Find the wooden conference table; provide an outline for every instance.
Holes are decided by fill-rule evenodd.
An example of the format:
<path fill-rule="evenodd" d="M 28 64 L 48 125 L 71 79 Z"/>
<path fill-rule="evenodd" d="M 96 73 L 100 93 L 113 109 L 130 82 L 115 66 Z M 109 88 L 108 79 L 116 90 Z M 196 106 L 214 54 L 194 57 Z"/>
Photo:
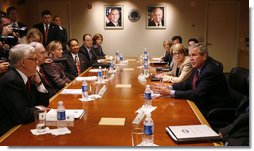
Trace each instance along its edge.
<path fill-rule="evenodd" d="M 101 99 L 88 102 L 82 102 L 78 100 L 81 96 L 79 95 L 64 95 L 59 93 L 52 97 L 49 107 L 56 109 L 57 107 L 57 102 L 61 100 L 63 101 L 66 109 L 85 109 L 85 115 L 80 119 L 76 119 L 73 126 L 68 128 L 71 132 L 71 134 L 56 136 L 49 134 L 36 136 L 31 134 L 30 130 L 35 128 L 35 123 L 26 124 L 15 127 L 0 139 L 0 145 L 5 146 L 131 146 L 131 131 L 134 126 L 132 122 L 136 115 L 135 111 L 142 106 L 143 100 L 143 94 L 146 86 L 138 81 L 138 77 L 140 69 L 136 68 L 140 65 L 134 59 L 130 59 L 128 65 L 123 66 L 123 70 L 117 71 L 114 79 L 105 83 L 107 89 Z M 154 129 L 154 143 L 160 146 L 214 146 L 215 144 L 211 142 L 207 143 L 179 144 L 174 143 L 172 139 L 167 134 L 165 130 L 165 126 L 177 125 L 208 124 L 196 106 L 192 102 L 184 100 L 171 98 L 158 98 L 153 100 L 152 106 L 157 106 L 157 109 L 152 112 L 152 117 L 154 121 L 155 128 Z M 97 125 L 102 117 L 121 118 L 125 118 L 125 122 L 124 126 L 113 126 Z M 81 88 L 81 82 L 75 80 L 63 89 L 69 88 L 67 89 Z M 131 88 L 115 88 L 116 84 L 131 84 Z M 85 71 L 81 76 L 90 76 L 97 74 Z M 49 127 L 53 129 L 57 127 Z M 143 126 L 141 122 L 140 127 Z"/>

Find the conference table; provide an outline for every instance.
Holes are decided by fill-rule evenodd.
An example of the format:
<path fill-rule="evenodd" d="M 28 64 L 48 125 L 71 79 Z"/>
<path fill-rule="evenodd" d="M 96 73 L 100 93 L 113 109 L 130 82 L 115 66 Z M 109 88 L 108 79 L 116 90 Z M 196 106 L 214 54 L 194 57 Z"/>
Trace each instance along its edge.
<path fill-rule="evenodd" d="M 131 146 L 131 132 L 134 127 L 142 127 L 143 123 L 142 122 L 138 125 L 132 124 L 133 119 L 137 116 L 136 111 L 142 106 L 144 98 L 143 95 L 146 84 L 152 84 L 148 77 L 146 83 L 142 82 L 137 78 L 140 73 L 139 62 L 134 58 L 127 59 L 129 64 L 123 65 L 117 70 L 113 79 L 108 81 L 103 84 L 95 84 L 95 82 L 89 81 L 88 83 L 91 88 L 106 86 L 106 90 L 101 99 L 85 102 L 80 101 L 81 95 L 75 94 L 60 94 L 65 89 L 81 89 L 81 81 L 74 80 L 67 86 L 50 99 L 50 103 L 49 108 L 57 109 L 58 100 L 63 102 L 66 109 L 84 109 L 85 113 L 81 119 L 74 119 L 74 125 L 67 127 L 71 132 L 70 134 L 54 136 L 50 134 L 40 135 L 33 135 L 30 130 L 35 128 L 35 122 L 17 126 L 0 138 L 0 146 L 119 146 Z M 157 107 L 152 113 L 152 118 L 154 122 L 154 144 L 161 146 L 216 146 L 216 143 L 212 142 L 179 144 L 175 143 L 166 132 L 165 126 L 184 125 L 206 124 L 209 125 L 203 116 L 193 102 L 186 100 L 162 97 L 159 97 L 152 100 L 152 105 Z M 124 125 L 98 125 L 101 118 L 125 118 Z M 95 72 L 89 72 L 90 68 L 79 76 L 93 76 L 98 74 Z M 150 67 L 151 71 L 154 70 L 154 67 Z M 120 84 L 120 88 L 115 86 Z M 49 128 L 57 128 L 52 126 Z"/>

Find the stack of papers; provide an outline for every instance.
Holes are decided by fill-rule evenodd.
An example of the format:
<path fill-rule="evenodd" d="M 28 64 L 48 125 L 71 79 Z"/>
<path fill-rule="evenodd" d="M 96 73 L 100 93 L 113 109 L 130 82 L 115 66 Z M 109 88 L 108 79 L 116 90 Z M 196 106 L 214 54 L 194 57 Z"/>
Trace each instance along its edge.
<path fill-rule="evenodd" d="M 87 77 L 76 77 L 76 80 L 79 81 L 85 81 L 83 80 L 89 81 L 93 81 L 97 80 L 97 77 L 95 76 L 89 76 Z"/>

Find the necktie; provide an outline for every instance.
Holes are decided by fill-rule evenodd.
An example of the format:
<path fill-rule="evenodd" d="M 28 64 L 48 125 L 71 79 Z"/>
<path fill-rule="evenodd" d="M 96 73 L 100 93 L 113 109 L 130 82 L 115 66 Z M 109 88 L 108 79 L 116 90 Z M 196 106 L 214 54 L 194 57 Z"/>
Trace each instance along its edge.
<path fill-rule="evenodd" d="M 30 93 L 30 80 L 29 77 L 26 83 L 27 94 L 29 97 Z"/>
<path fill-rule="evenodd" d="M 75 55 L 75 60 L 77 71 L 78 71 L 78 75 L 80 75 L 80 64 L 79 60 L 78 55 Z"/>
<path fill-rule="evenodd" d="M 50 85 L 47 79 L 46 78 L 45 74 L 44 73 L 44 72 L 40 66 L 39 68 L 39 72 L 41 76 L 47 85 Z"/>
<path fill-rule="evenodd" d="M 92 53 L 90 52 L 91 50 L 88 51 L 89 55 L 90 61 L 92 61 Z"/>
<path fill-rule="evenodd" d="M 48 36 L 48 32 L 49 28 L 47 24 L 46 26 L 45 33 L 45 44 L 47 44 Z"/>
<path fill-rule="evenodd" d="M 199 73 L 198 69 L 195 73 L 192 83 L 192 84 L 193 89 L 196 89 L 197 85 L 198 77 Z"/>

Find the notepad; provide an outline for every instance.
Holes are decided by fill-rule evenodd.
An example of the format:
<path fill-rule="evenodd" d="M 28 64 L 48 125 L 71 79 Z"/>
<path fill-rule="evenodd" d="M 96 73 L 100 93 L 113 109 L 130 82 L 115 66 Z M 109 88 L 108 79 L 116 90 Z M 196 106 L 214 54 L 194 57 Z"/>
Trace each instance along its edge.
<path fill-rule="evenodd" d="M 76 77 L 77 82 L 78 81 L 82 81 L 84 80 L 88 81 L 92 81 L 97 80 L 97 77 L 95 76 L 89 76 L 87 77 Z"/>
<path fill-rule="evenodd" d="M 119 88 L 131 88 L 131 84 L 116 84 L 116 86 L 114 87 Z"/>
<path fill-rule="evenodd" d="M 68 116 L 72 116 L 72 118 L 77 118 L 75 119 L 79 118 L 83 118 L 81 117 L 85 114 L 85 110 L 83 109 L 67 109 L 65 110 L 66 114 L 66 119 L 68 119 Z M 57 110 L 55 109 L 51 109 L 46 115 L 46 121 L 57 121 Z"/>
<path fill-rule="evenodd" d="M 101 118 L 101 119 L 98 125 L 111 125 L 118 126 L 116 125 L 123 126 L 124 126 L 125 122 L 125 118 Z"/>
<path fill-rule="evenodd" d="M 126 59 L 129 61 L 136 61 L 136 59 Z"/>
<path fill-rule="evenodd" d="M 80 94 L 81 96 L 82 92 L 81 89 L 65 89 L 59 94 Z"/>
<path fill-rule="evenodd" d="M 135 69 L 133 68 L 123 68 L 123 71 L 133 71 Z"/>
<path fill-rule="evenodd" d="M 220 140 L 221 138 L 215 131 L 206 125 L 185 125 L 183 126 L 170 126 L 166 127 L 166 130 L 170 137 L 177 143 L 195 142 L 200 142 L 214 140 Z"/>

